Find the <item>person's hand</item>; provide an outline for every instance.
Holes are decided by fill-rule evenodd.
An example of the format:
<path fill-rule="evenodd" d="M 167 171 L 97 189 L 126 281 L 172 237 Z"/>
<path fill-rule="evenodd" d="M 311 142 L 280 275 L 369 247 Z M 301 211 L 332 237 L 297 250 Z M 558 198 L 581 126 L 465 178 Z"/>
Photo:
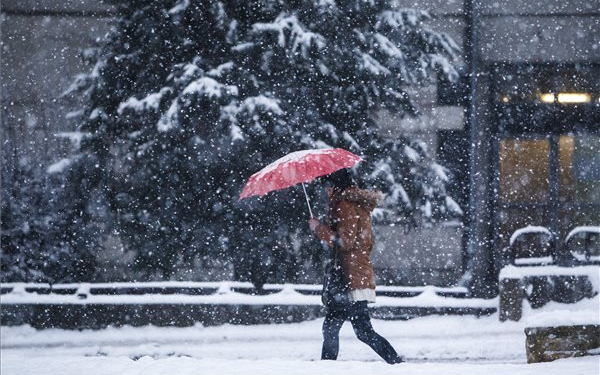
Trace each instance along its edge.
<path fill-rule="evenodd" d="M 317 227 L 321 224 L 319 220 L 313 217 L 314 218 L 310 218 L 308 223 L 311 230 L 311 231 L 315 231 Z"/>

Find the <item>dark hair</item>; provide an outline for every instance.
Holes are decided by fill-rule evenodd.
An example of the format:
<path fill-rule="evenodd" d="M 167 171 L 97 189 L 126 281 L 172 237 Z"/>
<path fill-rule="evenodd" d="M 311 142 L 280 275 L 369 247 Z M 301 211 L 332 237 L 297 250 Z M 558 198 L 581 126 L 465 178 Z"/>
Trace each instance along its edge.
<path fill-rule="evenodd" d="M 353 179 L 351 174 L 348 169 L 341 169 L 331 174 L 324 176 L 324 182 L 339 191 L 343 191 L 348 188 L 352 186 L 356 186 L 356 182 Z"/>

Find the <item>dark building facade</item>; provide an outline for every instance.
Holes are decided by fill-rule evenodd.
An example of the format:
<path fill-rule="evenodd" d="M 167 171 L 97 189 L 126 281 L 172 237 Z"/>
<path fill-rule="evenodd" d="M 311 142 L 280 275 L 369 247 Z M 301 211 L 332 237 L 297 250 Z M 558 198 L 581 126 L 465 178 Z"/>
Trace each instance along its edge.
<path fill-rule="evenodd" d="M 597 165 L 600 160 L 599 94 L 600 90 L 599 69 L 600 2 L 549 2 L 543 5 L 522 1 L 505 1 L 486 7 L 481 3 L 466 3 L 471 7 L 467 13 L 467 35 L 471 34 L 466 53 L 470 94 L 465 125 L 466 137 L 470 141 L 468 225 L 466 253 L 471 259 L 475 290 L 483 294 L 494 294 L 499 266 L 515 230 L 531 225 L 545 227 L 556 236 L 554 254 L 564 250 L 563 243 L 566 235 L 577 226 L 599 226 L 600 178 Z"/>
<path fill-rule="evenodd" d="M 459 85 L 445 82 L 415 90 L 415 99 L 423 115 L 417 119 L 398 119 L 391 113 L 380 113 L 381 130 L 390 136 L 401 133 L 424 140 L 454 175 L 453 194 L 465 212 L 463 222 L 447 223 L 408 234 L 389 228 L 381 230 L 381 248 L 374 262 L 400 282 L 407 284 L 470 285 L 476 296 L 496 294 L 499 261 L 513 231 L 528 225 L 544 226 L 562 238 L 575 226 L 600 224 L 600 0 L 548 0 L 544 2 L 525 0 L 396 0 L 398 8 L 426 9 L 432 13 L 431 27 L 448 33 L 463 47 L 464 55 L 457 63 L 464 75 Z M 81 50 L 92 45 L 94 39 L 107 31 L 114 15 L 112 8 L 100 2 L 84 0 L 4 0 L 1 5 L 2 56 L 1 69 L 1 125 L 2 147 L 11 151 L 3 153 L 3 163 L 16 163 L 26 156 L 30 162 L 43 164 L 61 158 L 69 147 L 64 133 L 72 129 L 68 114 L 73 105 L 60 98 L 77 73 L 85 69 L 80 59 Z"/>

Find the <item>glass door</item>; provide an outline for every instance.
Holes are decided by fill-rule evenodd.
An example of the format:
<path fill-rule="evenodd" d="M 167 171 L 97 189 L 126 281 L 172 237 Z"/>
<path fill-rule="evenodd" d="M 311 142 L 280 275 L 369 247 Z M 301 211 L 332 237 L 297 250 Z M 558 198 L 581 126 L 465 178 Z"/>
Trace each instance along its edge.
<path fill-rule="evenodd" d="M 498 182 L 497 241 L 496 248 L 502 249 L 509 246 L 509 239 L 515 230 L 530 225 L 549 227 L 551 220 L 549 213 L 551 201 L 550 167 L 551 145 L 551 138 L 507 138 L 500 140 L 498 152 L 499 161 Z"/>
<path fill-rule="evenodd" d="M 558 241 L 563 241 L 570 231 L 577 227 L 586 226 L 600 226 L 600 135 L 549 135 L 545 137 L 517 137 L 500 139 L 498 146 L 498 172 L 496 200 L 496 250 L 500 251 L 509 246 L 510 237 L 516 229 L 531 225 L 545 227 L 557 235 Z"/>
<path fill-rule="evenodd" d="M 574 228 L 584 226 L 600 226 L 600 136 L 594 135 L 564 135 L 559 138 L 558 207 L 558 226 L 557 231 L 560 237 L 564 238 Z"/>

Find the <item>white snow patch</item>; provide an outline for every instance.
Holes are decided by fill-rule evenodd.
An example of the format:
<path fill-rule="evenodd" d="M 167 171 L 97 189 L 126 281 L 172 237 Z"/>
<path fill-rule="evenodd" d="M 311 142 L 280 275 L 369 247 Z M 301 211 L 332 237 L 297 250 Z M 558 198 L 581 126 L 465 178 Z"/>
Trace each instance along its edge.
<path fill-rule="evenodd" d="M 465 375 L 562 375 L 567 374 L 598 375 L 598 357 L 571 358 L 547 363 L 526 364 L 524 322 L 499 322 L 497 314 L 489 317 L 457 316 L 432 316 L 403 321 L 372 320 L 373 328 L 388 340 L 408 362 L 393 366 L 385 364 L 368 346 L 357 340 L 350 324 L 345 324 L 340 331 L 340 353 L 338 361 L 320 361 L 323 318 L 301 323 L 245 326 L 239 325 L 176 327 L 124 327 L 82 331 L 53 329 L 37 330 L 28 326 L 0 327 L 2 338 L 2 375 L 93 374 L 119 375 L 196 374 L 291 374 L 334 374 L 357 375 L 371 374 L 436 375 L 458 374 Z"/>
<path fill-rule="evenodd" d="M 170 14 L 176 14 L 181 12 L 185 10 L 190 4 L 190 0 L 182 0 L 179 2 L 172 8 L 167 12 Z"/>
<path fill-rule="evenodd" d="M 157 129 L 162 132 L 168 131 L 177 126 L 177 115 L 180 110 L 180 106 L 178 98 L 175 98 L 172 102 L 167 112 L 162 115 L 157 124 Z"/>
<path fill-rule="evenodd" d="M 210 98 L 220 98 L 224 95 L 228 94 L 232 95 L 237 96 L 238 92 L 238 88 L 236 86 L 224 85 L 209 77 L 202 77 L 192 82 L 183 90 L 182 94 L 185 95 L 196 94 L 208 96 Z"/>
<path fill-rule="evenodd" d="M 438 178 L 445 182 L 449 180 L 448 174 L 447 173 L 447 169 L 439 164 L 435 162 L 431 164 L 431 168 L 434 172 Z"/>
<path fill-rule="evenodd" d="M 307 58 L 312 47 L 314 46 L 318 49 L 323 49 L 325 46 L 325 39 L 322 35 L 309 31 L 303 26 L 295 15 L 290 15 L 280 14 L 273 22 L 267 23 L 257 23 L 253 25 L 254 32 L 276 32 L 278 35 L 278 43 L 280 47 L 285 48 L 288 41 L 291 42 L 291 53 L 294 54 L 300 52 L 303 57 Z M 287 36 L 290 40 L 285 40 Z"/>
<path fill-rule="evenodd" d="M 65 117 L 66 119 L 70 119 L 79 118 L 84 114 L 84 110 L 83 109 L 79 109 L 77 110 L 71 111 L 66 114 Z"/>
<path fill-rule="evenodd" d="M 347 132 L 345 131 L 344 130 L 343 135 L 344 140 L 350 144 L 350 148 L 353 150 L 357 151 L 361 150 L 361 148 L 354 138 Z"/>
<path fill-rule="evenodd" d="M 449 212 L 459 215 L 463 215 L 463 211 L 455 200 L 449 196 L 445 196 L 445 203 L 447 208 Z"/>
<path fill-rule="evenodd" d="M 378 44 L 381 50 L 387 55 L 392 58 L 397 59 L 404 59 L 405 57 L 403 52 L 388 38 L 380 33 L 376 33 L 374 37 L 375 40 Z"/>
<path fill-rule="evenodd" d="M 244 138 L 242 130 L 239 126 L 235 125 L 231 125 L 230 132 L 230 136 L 232 140 L 233 141 L 240 140 L 244 140 Z"/>
<path fill-rule="evenodd" d="M 234 66 L 233 62 L 228 62 L 223 64 L 222 64 L 215 68 L 207 72 L 207 76 L 208 75 L 212 77 L 218 78 L 222 76 L 226 73 L 232 70 Z"/>
<path fill-rule="evenodd" d="M 64 158 L 58 161 L 59 162 L 54 163 L 47 168 L 47 173 L 52 174 L 56 173 L 60 173 L 62 172 L 72 164 L 72 160 L 69 158 Z"/>
<path fill-rule="evenodd" d="M 374 75 L 390 75 L 392 74 L 390 70 L 384 66 L 377 60 L 369 54 L 357 51 L 359 57 L 360 65 L 362 69 L 367 71 Z"/>
<path fill-rule="evenodd" d="M 391 10 L 380 12 L 382 13 L 378 15 L 375 27 L 378 30 L 388 27 L 395 29 L 401 29 L 408 26 L 411 27 L 417 26 L 422 19 L 430 19 L 431 15 L 426 11 L 411 9 L 399 9 L 397 10 Z"/>
<path fill-rule="evenodd" d="M 277 115 L 281 115 L 285 112 L 280 108 L 278 100 L 262 95 L 256 96 L 247 98 L 242 102 L 241 107 L 245 109 L 250 113 L 255 112 L 257 108 L 261 108 L 266 111 Z"/>
<path fill-rule="evenodd" d="M 528 305 L 523 309 L 526 310 L 525 317 L 525 324 L 529 327 L 546 327 L 572 325 L 584 325 L 593 324 L 600 325 L 600 296 L 596 295 L 594 298 L 581 300 L 576 304 L 564 304 L 556 302 L 551 302 L 540 309 L 533 309 Z"/>
<path fill-rule="evenodd" d="M 553 259 L 550 255 L 545 257 L 538 257 L 522 258 L 518 258 L 514 260 L 515 265 L 549 265 L 553 263 Z"/>
<path fill-rule="evenodd" d="M 530 276 L 587 276 L 596 291 L 600 292 L 600 266 L 595 265 L 571 267 L 562 267 L 554 265 L 535 266 L 527 267 L 518 267 L 510 265 L 502 268 L 499 275 L 499 279 L 506 278 L 522 278 Z"/>
<path fill-rule="evenodd" d="M 91 120 L 95 120 L 104 115 L 104 109 L 101 107 L 95 107 L 91 112 L 89 118 Z"/>
<path fill-rule="evenodd" d="M 421 210 L 424 216 L 428 218 L 430 218 L 432 215 L 432 206 L 430 201 L 428 200 L 427 199 L 423 205 L 422 204 Z"/>
<path fill-rule="evenodd" d="M 148 109 L 157 110 L 164 95 L 172 92 L 172 88 L 166 87 L 156 93 L 152 93 L 148 95 L 144 98 L 140 100 L 132 96 L 124 102 L 120 103 L 120 104 L 117 110 L 117 114 L 122 114 L 125 109 L 131 109 L 138 113 L 148 110 Z"/>
<path fill-rule="evenodd" d="M 76 148 L 79 148 L 82 140 L 90 134 L 85 132 L 73 131 L 75 132 L 62 132 L 55 134 L 56 137 L 69 139 Z"/>
<path fill-rule="evenodd" d="M 233 51 L 238 52 L 242 52 L 250 49 L 256 45 L 252 42 L 244 42 L 246 43 L 241 43 L 233 47 L 232 48 Z"/>
<path fill-rule="evenodd" d="M 421 158 L 418 152 L 413 148 L 409 146 L 404 146 L 404 150 L 403 148 L 404 153 L 410 160 L 414 162 L 418 162 L 420 159 Z"/>

